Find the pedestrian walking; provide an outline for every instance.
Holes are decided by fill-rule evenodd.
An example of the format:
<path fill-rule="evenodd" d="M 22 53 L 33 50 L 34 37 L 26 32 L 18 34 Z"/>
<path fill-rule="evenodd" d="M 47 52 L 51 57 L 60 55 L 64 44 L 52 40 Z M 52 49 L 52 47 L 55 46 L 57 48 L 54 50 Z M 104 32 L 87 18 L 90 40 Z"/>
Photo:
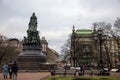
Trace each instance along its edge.
<path fill-rule="evenodd" d="M 12 79 L 12 64 L 9 64 L 9 69 L 8 67 L 9 74 L 9 78 Z"/>
<path fill-rule="evenodd" d="M 4 79 L 7 79 L 8 73 L 8 66 L 9 65 L 5 64 L 3 66 L 3 73 Z"/>
<path fill-rule="evenodd" d="M 81 68 L 81 72 L 83 76 L 85 72 L 85 64 L 82 64 Z"/>
<path fill-rule="evenodd" d="M 17 76 L 18 68 L 16 61 L 15 60 L 12 66 L 12 80 L 17 80 Z"/>

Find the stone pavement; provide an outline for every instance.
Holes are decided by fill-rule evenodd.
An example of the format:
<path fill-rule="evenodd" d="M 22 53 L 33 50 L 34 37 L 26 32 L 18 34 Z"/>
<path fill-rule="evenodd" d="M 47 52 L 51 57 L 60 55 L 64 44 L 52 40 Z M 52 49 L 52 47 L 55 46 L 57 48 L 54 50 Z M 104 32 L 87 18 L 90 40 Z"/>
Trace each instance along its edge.
<path fill-rule="evenodd" d="M 46 77 L 51 75 L 50 72 L 19 72 L 18 75 L 17 80 L 40 80 Z M 120 76 L 120 73 L 113 72 L 109 73 L 112 75 L 110 76 Z M 0 73 L 0 80 L 11 80 L 9 79 L 3 79 L 3 73 Z M 9 77 L 9 76 L 8 75 L 8 77 Z"/>
<path fill-rule="evenodd" d="M 22 72 L 24 73 L 21 72 L 19 73 L 18 74 L 17 80 L 39 80 L 46 77 L 50 75 L 50 72 Z M 3 79 L 3 75 L 4 74 L 0 73 L 0 80 L 11 80 L 9 79 Z M 8 77 L 9 77 L 9 76 L 8 75 Z"/>

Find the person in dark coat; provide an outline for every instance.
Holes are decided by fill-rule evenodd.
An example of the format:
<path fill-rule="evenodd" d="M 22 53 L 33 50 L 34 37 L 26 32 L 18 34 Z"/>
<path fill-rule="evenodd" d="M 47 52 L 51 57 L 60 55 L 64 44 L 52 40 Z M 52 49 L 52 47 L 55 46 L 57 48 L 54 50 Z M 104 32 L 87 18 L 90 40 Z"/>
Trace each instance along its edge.
<path fill-rule="evenodd" d="M 9 75 L 10 79 L 12 79 L 12 64 L 9 64 L 9 69 L 8 67 Z"/>
<path fill-rule="evenodd" d="M 15 60 L 12 66 L 12 80 L 16 80 L 17 78 L 18 67 L 16 62 Z"/>

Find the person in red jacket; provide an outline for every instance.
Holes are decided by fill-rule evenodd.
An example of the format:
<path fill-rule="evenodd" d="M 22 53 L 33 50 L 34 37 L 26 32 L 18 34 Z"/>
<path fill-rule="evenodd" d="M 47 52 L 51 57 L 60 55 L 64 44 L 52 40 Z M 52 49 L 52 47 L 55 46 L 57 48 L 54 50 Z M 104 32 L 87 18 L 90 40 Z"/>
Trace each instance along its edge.
<path fill-rule="evenodd" d="M 82 64 L 81 68 L 81 72 L 83 76 L 85 72 L 85 64 Z"/>

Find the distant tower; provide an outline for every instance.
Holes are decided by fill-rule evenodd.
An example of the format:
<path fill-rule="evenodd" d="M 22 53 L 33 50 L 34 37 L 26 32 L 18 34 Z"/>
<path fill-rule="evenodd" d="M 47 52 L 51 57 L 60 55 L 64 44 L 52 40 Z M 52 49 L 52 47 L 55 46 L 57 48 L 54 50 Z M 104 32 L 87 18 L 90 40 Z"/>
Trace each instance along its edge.
<path fill-rule="evenodd" d="M 42 51 L 47 57 L 47 51 L 48 43 L 45 38 L 46 37 L 42 37 L 41 42 L 42 47 Z"/>
<path fill-rule="evenodd" d="M 72 31 L 74 34 L 75 30 L 75 26 L 73 24 L 73 29 Z"/>
<path fill-rule="evenodd" d="M 93 25 L 93 31 L 96 32 L 97 30 L 96 31 L 97 24 L 95 22 Z"/>

